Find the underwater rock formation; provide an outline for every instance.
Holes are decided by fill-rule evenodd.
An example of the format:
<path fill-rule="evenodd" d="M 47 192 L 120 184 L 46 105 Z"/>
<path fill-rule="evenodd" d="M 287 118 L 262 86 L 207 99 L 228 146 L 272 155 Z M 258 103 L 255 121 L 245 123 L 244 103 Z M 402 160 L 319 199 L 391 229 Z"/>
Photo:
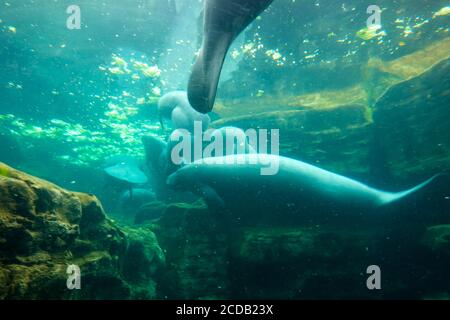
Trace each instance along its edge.
<path fill-rule="evenodd" d="M 157 297 L 157 282 L 155 281 L 159 276 L 158 274 L 164 269 L 165 263 L 165 256 L 154 233 L 148 228 L 135 228 L 125 227 L 121 230 L 125 232 L 128 244 L 126 252 L 123 257 L 122 272 L 123 277 L 132 288 L 132 293 L 131 298 L 138 299 L 149 299 Z"/>
<path fill-rule="evenodd" d="M 231 276 L 230 292 L 236 298 L 253 298 L 332 299 L 364 298 L 369 299 L 411 298 L 420 299 L 426 296 L 439 296 L 449 292 L 443 282 L 448 284 L 449 276 L 445 271 L 450 265 L 448 241 L 441 241 L 444 234 L 448 236 L 448 226 L 433 226 L 425 231 L 411 226 L 403 230 L 386 227 L 373 227 L 356 230 L 352 228 L 335 228 L 324 226 L 313 227 L 244 229 L 231 254 L 229 272 Z M 368 290 L 366 286 L 367 273 L 366 268 L 373 264 L 378 265 L 382 272 L 382 290 Z M 440 243 L 441 247 L 423 245 L 425 240 L 421 241 L 422 234 L 427 243 Z"/>
<path fill-rule="evenodd" d="M 228 258 L 229 238 L 227 234 L 227 229 L 220 218 L 210 212 L 204 203 L 187 204 L 183 203 L 168 205 L 161 218 L 154 227 L 154 231 L 166 255 L 166 268 L 158 283 L 161 296 L 167 299 L 223 299 L 230 298 L 228 290 Z"/>
<path fill-rule="evenodd" d="M 361 298 L 369 298 L 371 294 L 368 290 L 364 290 L 364 265 L 370 265 L 370 254 L 365 248 L 372 245 L 368 239 L 369 234 L 350 232 L 339 232 L 318 226 L 310 228 L 251 228 L 243 230 L 233 254 L 231 266 L 233 278 L 233 294 L 237 294 L 239 298 L 291 298 L 347 298 L 361 294 Z M 351 260 L 346 258 L 352 256 Z"/>
<path fill-rule="evenodd" d="M 150 228 L 154 231 L 166 256 L 166 268 L 157 276 L 159 297 L 166 299 L 253 299 L 257 298 L 292 299 L 342 299 L 347 298 L 384 299 L 407 298 L 415 299 L 447 297 L 449 293 L 447 285 L 450 280 L 450 274 L 446 271 L 450 266 L 449 225 L 432 225 L 428 227 L 412 223 L 394 226 L 390 224 L 375 226 L 316 225 L 306 226 L 292 224 L 274 227 L 272 221 L 258 227 L 246 226 L 237 220 L 231 220 L 226 212 L 216 213 L 210 211 L 201 203 L 188 204 L 180 203 L 163 206 L 154 204 L 156 211 L 164 210 L 159 221 L 153 220 Z M 382 271 L 382 290 L 367 290 L 367 266 L 379 265 Z"/>
<path fill-rule="evenodd" d="M 376 172 L 392 179 L 405 178 L 418 175 L 424 176 L 432 172 L 450 170 L 450 111 L 448 107 L 450 103 L 449 89 L 450 79 L 450 58 L 442 61 L 419 76 L 399 83 L 389 88 L 385 94 L 375 103 L 373 116 L 374 122 L 374 148 L 373 155 L 378 157 Z"/>
<path fill-rule="evenodd" d="M 107 218 L 99 201 L 91 195 L 67 191 L 53 184 L 26 174 L 0 163 L 0 299 L 105 299 L 155 298 L 155 287 L 152 276 L 163 263 L 164 257 L 153 234 L 149 230 L 139 231 L 122 230 Z M 81 282 L 82 290 L 69 290 L 66 285 L 67 277 L 67 266 L 74 264 L 81 268 Z M 137 262 L 140 268 L 134 267 Z"/>

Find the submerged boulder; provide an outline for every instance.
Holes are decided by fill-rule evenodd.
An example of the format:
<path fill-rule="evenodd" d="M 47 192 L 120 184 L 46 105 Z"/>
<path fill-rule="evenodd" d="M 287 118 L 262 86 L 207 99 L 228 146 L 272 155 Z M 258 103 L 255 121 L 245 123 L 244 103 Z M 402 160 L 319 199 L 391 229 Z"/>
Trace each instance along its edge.
<path fill-rule="evenodd" d="M 65 190 L 51 183 L 26 174 L 0 163 L 0 299 L 108 299 L 149 298 L 155 297 L 155 286 L 148 286 L 143 289 L 134 283 L 134 278 L 141 278 L 151 283 L 151 276 L 163 263 L 162 251 L 150 230 L 138 235 L 134 232 L 125 232 L 106 216 L 100 203 L 95 196 Z M 66 283 L 68 276 L 66 272 L 69 265 L 76 265 L 81 269 L 81 290 L 68 290 Z M 130 260 L 140 256 L 140 269 L 134 269 L 135 274 L 131 274 L 129 268 Z"/>

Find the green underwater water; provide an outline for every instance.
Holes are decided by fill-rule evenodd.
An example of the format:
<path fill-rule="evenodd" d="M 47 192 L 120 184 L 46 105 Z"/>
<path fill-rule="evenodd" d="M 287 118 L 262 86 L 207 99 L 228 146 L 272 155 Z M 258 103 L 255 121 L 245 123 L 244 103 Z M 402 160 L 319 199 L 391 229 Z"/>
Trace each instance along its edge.
<path fill-rule="evenodd" d="M 334 215 L 332 208 L 318 213 L 326 219 L 293 216 L 294 209 L 263 210 L 272 199 L 262 199 L 256 212 L 253 205 L 243 200 L 230 212 L 207 206 L 199 196 L 162 187 L 150 168 L 142 137 L 150 135 L 165 142 L 172 131 L 170 125 L 161 127 L 157 103 L 165 93 L 185 89 L 202 40 L 202 1 L 186 0 L 62 1 L 0 0 L 0 162 L 71 191 L 93 194 L 99 199 L 106 214 L 106 222 L 92 222 L 98 229 L 80 236 L 87 245 L 43 246 L 26 242 L 31 251 L 13 245 L 42 227 L 38 223 L 16 235 L 7 217 L 13 210 L 6 181 L 0 188 L 0 298 L 115 299 L 210 299 L 221 298 L 332 299 L 341 298 L 360 299 L 447 299 L 450 293 L 450 185 L 445 179 L 418 200 L 374 217 L 353 220 Z M 376 1 L 381 10 L 381 28 L 371 29 L 366 27 L 368 3 L 362 1 L 276 0 L 233 42 L 225 60 L 214 109 L 210 114 L 212 128 L 234 126 L 243 129 L 279 129 L 281 154 L 389 191 L 406 189 L 450 168 L 450 71 L 450 4 L 446 1 Z M 50 279 L 34 279 L 32 275 L 48 259 L 57 266 L 77 261 L 86 267 L 86 289 L 76 293 L 65 290 L 64 269 L 52 269 Z M 132 159 L 149 180 L 134 187 L 105 173 L 104 169 Z M 382 290 L 369 290 L 366 286 L 367 266 L 379 265 L 382 272 Z M 81 30 L 71 30 L 66 27 L 67 7 L 74 3 L 81 8 Z M 10 182 L 10 169 L 0 169 L 0 178 Z M 288 194 L 288 187 L 279 184 L 273 194 Z M 15 289 L 15 283 L 23 283 L 23 290 Z M 54 297 L 45 288 L 55 288 Z M 266 192 L 266 185 L 254 193 Z"/>

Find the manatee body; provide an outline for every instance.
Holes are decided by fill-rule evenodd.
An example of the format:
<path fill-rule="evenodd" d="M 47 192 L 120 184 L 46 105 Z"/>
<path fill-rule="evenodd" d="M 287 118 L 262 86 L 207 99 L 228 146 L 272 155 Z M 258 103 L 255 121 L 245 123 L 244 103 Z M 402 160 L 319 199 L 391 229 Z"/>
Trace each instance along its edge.
<path fill-rule="evenodd" d="M 204 5 L 204 14 L 203 37 L 202 47 L 192 70 L 188 84 L 188 95 L 189 101 L 193 108 L 199 112 L 204 113 L 210 112 L 213 107 L 216 95 L 220 75 L 226 54 L 230 46 L 237 36 L 263 11 L 271 4 L 273 0 L 205 0 Z"/>
<path fill-rule="evenodd" d="M 224 207 L 242 215 L 268 212 L 273 216 L 279 216 L 281 220 L 286 215 L 300 215 L 309 221 L 314 221 L 320 217 L 327 219 L 335 216 L 342 220 L 347 221 L 344 217 L 359 216 L 376 212 L 381 208 L 403 201 L 413 200 L 423 190 L 439 177 L 438 175 L 411 189 L 400 192 L 388 192 L 375 189 L 357 181 L 322 169 L 303 162 L 281 156 L 262 154 L 242 154 L 216 158 L 205 158 L 185 166 L 169 176 L 167 182 L 172 188 L 188 190 L 204 197 L 209 206 Z M 274 162 L 278 162 L 278 173 L 274 175 L 261 175 L 261 169 Z"/>

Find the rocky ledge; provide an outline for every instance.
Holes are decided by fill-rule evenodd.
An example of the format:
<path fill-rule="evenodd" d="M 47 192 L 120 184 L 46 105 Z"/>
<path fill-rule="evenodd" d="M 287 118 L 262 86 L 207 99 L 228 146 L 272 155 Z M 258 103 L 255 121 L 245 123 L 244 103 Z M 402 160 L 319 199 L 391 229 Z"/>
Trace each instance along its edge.
<path fill-rule="evenodd" d="M 164 263 L 164 256 L 153 233 L 143 228 L 130 230 L 118 228 L 112 220 L 108 219 L 100 203 L 95 196 L 65 190 L 53 184 L 26 174 L 0 163 L 0 299 L 109 299 L 154 298 L 156 294 L 156 287 L 153 277 Z M 82 290 L 68 290 L 67 285 L 67 267 L 74 264 L 80 268 Z"/>

